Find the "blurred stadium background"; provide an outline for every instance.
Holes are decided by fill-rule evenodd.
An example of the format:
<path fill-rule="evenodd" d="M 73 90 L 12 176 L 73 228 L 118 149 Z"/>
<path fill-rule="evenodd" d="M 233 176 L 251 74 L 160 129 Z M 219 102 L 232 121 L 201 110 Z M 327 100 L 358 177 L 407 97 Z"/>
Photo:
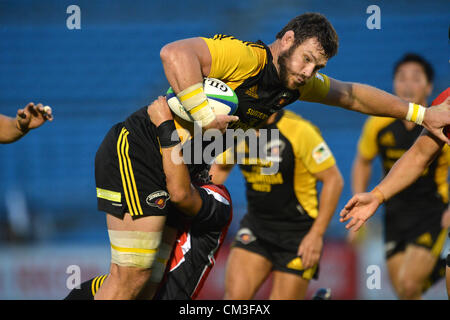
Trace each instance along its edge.
<path fill-rule="evenodd" d="M 181 2 L 107 0 L 85 1 L 48 0 L 42 1 L 20 0 L 0 1 L 0 113 L 13 116 L 18 108 L 31 101 L 47 104 L 53 108 L 55 120 L 13 145 L 0 145 L 0 299 L 61 299 L 68 293 L 66 269 L 70 265 L 80 265 L 82 281 L 107 271 L 109 263 L 109 248 L 104 214 L 97 211 L 94 175 L 94 157 L 97 148 L 109 128 L 165 91 L 168 87 L 159 58 L 159 50 L 165 43 L 184 38 L 198 36 L 211 36 L 217 33 L 230 34 L 244 40 L 262 40 L 267 44 L 273 41 L 276 33 L 293 17 L 307 11 L 322 12 L 332 22 L 340 37 L 339 53 L 328 64 L 324 71 L 329 76 L 343 80 L 367 83 L 390 92 L 392 88 L 392 66 L 406 51 L 420 53 L 433 64 L 436 74 L 433 97 L 448 86 L 450 80 L 448 34 L 450 5 L 448 1 L 374 1 L 299 1 L 275 0 L 222 1 L 190 0 Z M 319 286 L 332 288 L 334 297 L 342 299 L 395 299 L 387 279 L 382 244 L 381 213 L 371 222 L 369 231 L 361 245 L 355 249 L 345 244 L 346 230 L 335 216 L 328 230 L 319 281 L 311 283 L 310 292 Z M 350 198 L 350 170 L 364 115 L 316 104 L 298 102 L 288 107 L 318 125 L 335 155 L 346 182 L 338 209 Z M 246 209 L 244 182 L 236 168 L 226 184 L 234 201 L 234 219 L 227 238 L 231 240 Z M 229 242 L 224 246 L 200 299 L 221 299 L 225 264 Z M 382 272 L 381 290 L 369 290 L 366 286 L 368 265 L 379 265 Z M 81 8 L 81 30 L 70 30 L 66 28 L 67 6 L 75 4 Z M 371 3 L 381 7 L 381 30 L 368 30 L 366 9 Z M 424 296 L 430 299 L 446 299 L 445 284 L 442 280 Z M 371 184 L 379 180 L 382 168 L 377 162 Z M 259 291 L 258 298 L 266 298 L 270 281 Z"/>

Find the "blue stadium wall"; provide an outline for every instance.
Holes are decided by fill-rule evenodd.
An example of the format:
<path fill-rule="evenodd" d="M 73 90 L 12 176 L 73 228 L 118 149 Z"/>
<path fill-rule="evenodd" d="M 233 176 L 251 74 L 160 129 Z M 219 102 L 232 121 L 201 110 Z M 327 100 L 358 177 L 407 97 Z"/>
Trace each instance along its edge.
<path fill-rule="evenodd" d="M 94 173 L 94 159 L 96 150 L 109 128 L 165 91 L 168 87 L 159 58 L 159 51 L 164 44 L 179 39 L 198 36 L 211 36 L 217 33 L 230 34 L 245 40 L 261 40 L 270 44 L 279 30 L 294 16 L 310 10 L 326 14 L 340 36 L 339 54 L 329 61 L 324 73 L 340 80 L 366 83 L 391 92 L 392 86 L 392 66 L 406 52 L 420 53 L 434 65 L 436 73 L 433 97 L 447 87 L 450 79 L 448 65 L 448 1 L 259 1 L 255 0 L 245 1 L 104 1 L 0 1 L 0 113 L 14 116 L 17 109 L 32 101 L 51 105 L 54 111 L 55 121 L 44 126 L 18 142 L 10 145 L 0 145 L 0 224 L 6 224 L 6 194 L 11 190 L 20 190 L 25 195 L 35 229 L 41 230 L 35 240 L 54 242 L 100 241 L 106 238 L 104 214 L 97 212 Z M 339 208 L 350 198 L 350 170 L 360 129 L 366 117 L 360 114 L 318 104 L 298 102 L 288 107 L 318 125 L 335 155 L 346 182 Z M 235 216 L 231 231 L 235 230 L 246 206 L 243 179 L 235 169 L 226 184 L 231 192 L 235 206 Z M 369 30 L 366 26 L 366 7 L 375 3 L 381 7 L 381 30 Z M 81 30 L 66 29 L 66 7 L 76 3 L 81 9 Z M 335 216 L 327 235 L 338 238 L 344 236 L 344 229 Z M 372 184 L 380 178 L 381 169 L 379 164 L 375 167 Z"/>

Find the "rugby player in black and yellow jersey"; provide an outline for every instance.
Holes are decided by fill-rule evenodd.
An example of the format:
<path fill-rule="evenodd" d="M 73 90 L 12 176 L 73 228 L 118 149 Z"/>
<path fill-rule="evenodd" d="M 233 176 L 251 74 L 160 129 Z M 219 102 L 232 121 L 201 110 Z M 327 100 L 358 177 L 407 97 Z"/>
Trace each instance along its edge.
<path fill-rule="evenodd" d="M 235 114 L 239 117 L 239 121 L 231 125 L 230 128 L 254 128 L 259 126 L 273 113 L 298 100 L 315 102 L 344 108 L 372 115 L 387 116 L 421 122 L 429 130 L 444 141 L 450 143 L 441 130 L 445 122 L 450 119 L 450 112 L 443 106 L 429 109 L 417 119 L 417 108 L 412 118 L 408 112 L 414 108 L 408 102 L 386 92 L 367 85 L 335 80 L 319 72 L 338 51 L 338 37 L 332 25 L 323 15 L 316 13 L 306 13 L 292 19 L 276 36 L 275 41 L 267 45 L 260 41 L 254 42 L 242 41 L 232 36 L 219 34 L 211 38 L 200 37 L 181 40 L 168 44 L 162 48 L 160 54 L 167 79 L 184 107 L 194 119 L 200 121 L 204 128 L 225 129 L 227 124 L 221 119 L 217 119 L 209 106 L 203 90 L 202 82 L 204 77 L 218 78 L 235 90 L 239 100 L 239 106 Z"/>
<path fill-rule="evenodd" d="M 267 148 L 267 156 L 253 158 L 244 142 L 237 146 L 236 154 L 241 152 L 245 155 L 238 163 L 246 182 L 246 193 L 249 210 L 240 223 L 240 228 L 236 236 L 227 264 L 225 287 L 225 299 L 251 299 L 269 275 L 273 273 L 273 285 L 269 299 L 304 299 L 310 279 L 318 277 L 318 266 L 323 244 L 323 236 L 336 207 L 343 185 L 343 180 L 330 150 L 315 126 L 292 112 L 283 110 L 270 116 L 263 130 L 267 128 L 269 137 L 263 148 Z M 218 156 L 218 164 L 214 164 L 210 172 L 214 183 L 223 183 L 234 164 L 227 151 L 224 159 Z M 278 161 L 278 171 L 271 174 L 264 174 L 263 169 L 272 166 L 273 161 Z M 317 181 L 324 183 L 318 200 Z M 272 128 L 279 130 L 278 137 L 270 133 Z"/>
<path fill-rule="evenodd" d="M 350 220 L 346 226 L 347 229 L 358 231 L 364 224 L 376 211 L 379 206 L 412 185 L 416 180 L 421 178 L 429 165 L 437 157 L 441 154 L 444 143 L 425 129 L 409 150 L 396 162 L 387 175 L 371 192 L 365 193 L 358 193 L 351 198 L 340 213 L 340 221 L 343 222 Z M 449 87 L 434 100 L 432 106 L 450 100 L 450 89 Z M 447 255 L 446 279 L 447 285 L 447 292 L 450 300 L 450 251 Z M 416 268 L 416 265 L 411 262 L 408 268 Z M 450 126 L 450 122 L 446 125 Z"/>
<path fill-rule="evenodd" d="M 384 232 L 385 254 L 391 282 L 398 297 L 402 299 L 413 299 L 420 298 L 424 290 L 431 284 L 429 278 L 436 265 L 434 281 L 439 280 L 439 268 L 443 277 L 446 263 L 438 260 L 445 241 L 447 226 L 441 226 L 442 216 L 448 205 L 448 168 L 450 164 L 450 149 L 446 145 L 440 154 L 429 166 L 418 180 L 405 190 L 388 200 L 385 204 Z M 422 131 L 421 127 L 410 122 L 391 118 L 369 117 L 365 124 L 359 141 L 357 155 L 354 162 L 352 178 L 353 192 L 357 193 L 366 192 L 372 171 L 372 162 L 377 155 L 381 157 L 385 176 L 394 164 L 411 146 Z M 407 54 L 395 64 L 393 85 L 395 94 L 404 99 L 408 99 L 422 105 L 426 105 L 432 90 L 433 78 L 433 70 L 431 65 L 420 56 L 413 54 Z M 355 233 L 350 231 L 349 236 L 354 237 Z"/>

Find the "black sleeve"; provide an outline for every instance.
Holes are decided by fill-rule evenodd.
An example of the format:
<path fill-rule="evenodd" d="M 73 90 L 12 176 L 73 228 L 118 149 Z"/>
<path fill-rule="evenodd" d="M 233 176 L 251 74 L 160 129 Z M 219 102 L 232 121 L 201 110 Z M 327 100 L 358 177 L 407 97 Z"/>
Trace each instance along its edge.
<path fill-rule="evenodd" d="M 198 231 L 213 231 L 215 230 L 220 231 L 226 226 L 229 221 L 231 214 L 231 206 L 228 200 L 220 198 L 216 199 L 214 195 L 203 188 L 195 186 L 199 193 L 202 200 L 202 206 L 200 210 L 197 214 L 192 220 L 191 229 Z"/>

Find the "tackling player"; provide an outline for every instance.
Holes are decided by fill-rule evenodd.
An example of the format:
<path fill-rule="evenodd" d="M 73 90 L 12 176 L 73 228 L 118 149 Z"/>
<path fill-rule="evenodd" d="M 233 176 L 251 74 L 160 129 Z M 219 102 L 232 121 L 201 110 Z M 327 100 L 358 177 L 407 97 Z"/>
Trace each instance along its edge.
<path fill-rule="evenodd" d="M 175 204 L 168 213 L 168 219 L 162 237 L 162 242 L 156 255 L 150 278 L 141 291 L 135 298 L 164 300 L 183 299 L 195 299 L 202 287 L 215 261 L 216 256 L 226 235 L 232 216 L 232 208 L 230 195 L 224 186 L 212 184 L 209 178 L 209 165 L 193 165 L 187 166 L 183 163 L 174 161 L 173 154 L 180 156 L 180 144 L 171 142 L 171 131 L 165 131 L 164 127 L 173 124 L 172 115 L 164 98 L 160 98 L 153 103 L 148 110 L 152 121 L 158 129 L 158 137 L 161 142 L 163 167 L 171 202 Z M 73 289 L 65 299 L 71 300 L 92 300 L 109 276 L 104 274 L 83 283 L 80 289 Z"/>
<path fill-rule="evenodd" d="M 400 193 L 389 199 L 385 204 L 386 212 L 384 220 L 385 233 L 384 237 L 386 261 L 392 285 L 398 297 L 402 299 L 420 299 L 423 291 L 440 278 L 439 273 L 441 269 L 443 277 L 445 270 L 445 260 L 438 260 L 444 245 L 447 226 L 440 226 L 444 211 L 448 208 L 448 168 L 450 164 L 450 148 L 446 146 L 416 182 Z M 392 166 L 411 146 L 420 134 L 423 129 L 411 122 L 391 118 L 369 117 L 365 124 L 359 141 L 357 155 L 353 164 L 352 183 L 354 194 L 365 192 L 369 182 L 372 170 L 372 161 L 377 155 L 381 156 L 385 176 Z M 407 54 L 398 61 L 394 68 L 394 93 L 403 99 L 411 100 L 418 104 L 425 105 L 432 90 L 433 78 L 433 70 L 430 64 L 420 56 L 413 54 Z M 435 268 L 436 276 L 429 280 L 430 275 Z M 357 235 L 350 231 L 349 238 L 353 238 Z"/>
<path fill-rule="evenodd" d="M 47 120 L 52 121 L 53 119 L 51 108 L 46 108 L 41 104 L 36 105 L 31 102 L 23 109 L 19 109 L 17 112 L 16 118 L 11 118 L 0 114 L 0 143 L 11 143 L 18 140 L 31 130 L 39 127 L 44 124 Z"/>
<path fill-rule="evenodd" d="M 444 143 L 426 130 L 423 131 L 419 138 L 415 141 L 413 145 L 394 165 L 385 178 L 369 193 L 359 193 L 353 196 L 341 211 L 340 216 L 340 221 L 343 222 L 350 220 L 346 227 L 348 229 L 359 230 L 362 225 L 374 214 L 380 205 L 411 185 L 419 178 L 432 162 L 442 151 Z M 450 102 L 450 88 L 448 88 L 436 98 L 432 105 L 442 103 L 442 101 Z M 450 253 L 447 257 L 446 279 L 447 283 L 447 291 L 450 299 Z M 415 268 L 415 265 L 410 265 L 409 268 Z M 450 125 L 449 121 L 446 125 Z"/>
<path fill-rule="evenodd" d="M 260 146 L 267 149 L 267 157 L 252 159 L 245 142 L 238 146 L 236 152 L 241 152 L 245 155 L 239 166 L 246 181 L 246 192 L 249 212 L 243 217 L 227 262 L 225 285 L 225 299 L 251 299 L 269 275 L 273 273 L 273 282 L 270 299 L 304 299 L 310 279 L 318 278 L 318 267 L 323 245 L 323 236 L 335 210 L 343 187 L 343 180 L 332 154 L 316 127 L 291 111 L 280 111 L 269 117 L 264 129 L 275 129 L 279 130 L 279 137 L 270 136 L 265 146 Z M 224 160 L 226 164 L 214 164 L 211 171 L 214 183 L 223 183 L 233 166 L 229 158 Z M 279 171 L 270 175 L 262 173 L 263 168 L 272 166 L 273 161 L 279 161 Z M 316 187 L 318 180 L 323 183 L 319 201 Z M 218 163 L 223 162 L 219 156 Z"/>

